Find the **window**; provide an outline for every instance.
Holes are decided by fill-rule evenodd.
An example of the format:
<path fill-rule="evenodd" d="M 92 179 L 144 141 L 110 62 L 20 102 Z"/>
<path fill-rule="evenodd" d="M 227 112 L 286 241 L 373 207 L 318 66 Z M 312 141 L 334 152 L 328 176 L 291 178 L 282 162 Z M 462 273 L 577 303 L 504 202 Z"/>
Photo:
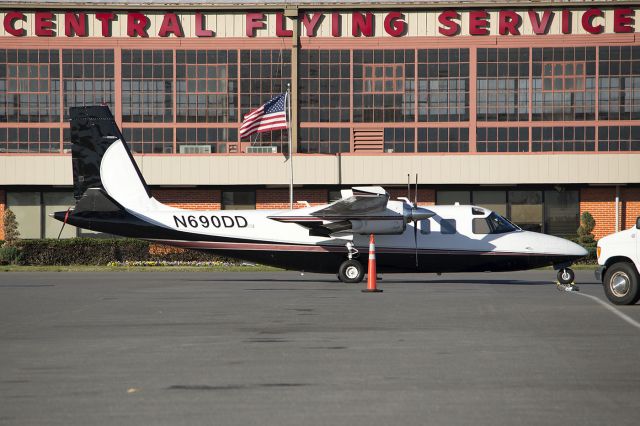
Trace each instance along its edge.
<path fill-rule="evenodd" d="M 176 153 L 204 153 L 207 149 L 211 153 L 224 153 L 229 152 L 228 147 L 228 143 L 237 143 L 238 137 L 238 130 L 235 128 L 176 128 Z M 203 150 L 196 147 L 208 147 Z"/>
<path fill-rule="evenodd" d="M 478 127 L 476 131 L 477 149 L 478 152 L 529 152 L 529 130 L 527 127 L 493 128 L 482 128 Z"/>
<path fill-rule="evenodd" d="M 554 48 L 532 48 L 532 75 L 533 83 L 532 116 L 533 120 L 556 121 L 591 120 L 595 118 L 595 90 L 596 52 L 594 47 L 558 47 Z"/>
<path fill-rule="evenodd" d="M 539 232 L 543 232 L 543 214 L 542 191 L 519 190 L 517 191 L 509 191 L 510 213 L 510 220 L 524 230 Z"/>
<path fill-rule="evenodd" d="M 57 238 L 63 224 L 49 216 L 51 212 L 64 211 L 75 204 L 72 192 L 7 192 L 7 206 L 15 213 L 21 238 L 28 239 L 51 238 Z M 77 236 L 78 229 L 68 224 L 66 224 L 60 238 L 69 238 Z"/>
<path fill-rule="evenodd" d="M 384 151 L 389 153 L 398 152 L 415 152 L 415 128 L 384 128 Z"/>
<path fill-rule="evenodd" d="M 418 54 L 418 120 L 434 122 L 449 121 L 464 121 L 469 120 L 469 49 L 419 49 Z"/>
<path fill-rule="evenodd" d="M 60 97 L 59 50 L 33 49 L 0 49 L 0 122 L 58 122 L 60 117 Z"/>
<path fill-rule="evenodd" d="M 317 153 L 330 154 L 344 152 L 349 152 L 350 148 L 350 128 L 331 128 L 324 127 L 320 128 L 301 128 L 300 132 L 299 153 Z"/>
<path fill-rule="evenodd" d="M 491 228 L 490 230 L 489 224 L 486 218 L 476 218 L 472 219 L 472 232 L 475 234 L 490 234 L 491 232 Z"/>
<path fill-rule="evenodd" d="M 478 121 L 520 121 L 529 119 L 528 111 L 529 89 L 529 48 L 478 48 L 477 53 L 478 60 L 477 67 L 477 115 Z"/>
<path fill-rule="evenodd" d="M 604 46 L 599 48 L 599 109 L 598 113 L 600 119 L 619 120 L 640 119 L 640 46 Z"/>
<path fill-rule="evenodd" d="M 431 233 L 431 226 L 430 219 L 426 219 L 419 221 L 420 234 L 427 235 Z"/>
<path fill-rule="evenodd" d="M 585 61 L 563 61 L 561 62 L 543 62 L 543 92 L 572 92 L 580 92 L 585 90 Z"/>
<path fill-rule="evenodd" d="M 42 229 L 41 222 L 41 194 L 38 192 L 7 192 L 7 206 L 12 210 L 16 217 L 20 237 L 24 239 L 41 238 Z"/>
<path fill-rule="evenodd" d="M 113 49 L 62 49 L 62 58 L 64 105 L 65 120 L 69 118 L 68 113 L 69 107 L 76 106 L 103 104 L 109 105 L 113 114 L 116 115 L 115 106 L 114 55 Z"/>
<path fill-rule="evenodd" d="M 133 50 L 123 49 L 121 70 L 122 74 L 122 114 L 124 122 L 153 122 L 157 123 L 173 121 L 173 50 Z"/>
<path fill-rule="evenodd" d="M 252 210 L 256 208 L 256 196 L 255 191 L 222 191 L 222 210 Z"/>
<path fill-rule="evenodd" d="M 300 58 L 299 75 L 300 80 L 299 91 L 300 117 L 302 122 L 350 122 L 350 93 L 351 59 L 349 50 L 300 50 Z"/>
<path fill-rule="evenodd" d="M 28 93 L 29 94 L 48 94 L 50 85 L 49 73 L 49 69 L 48 65 L 26 64 L 6 64 L 7 88 L 7 93 L 12 94 Z"/>
<path fill-rule="evenodd" d="M 603 126 L 598 128 L 598 151 L 640 151 L 640 126 Z"/>
<path fill-rule="evenodd" d="M 404 93 L 404 67 L 401 65 L 363 65 L 363 93 Z"/>
<path fill-rule="evenodd" d="M 0 153 L 24 153 L 28 152 L 49 153 L 60 153 L 60 128 L 31 128 L 21 127 L 19 128 L 0 128 Z"/>
<path fill-rule="evenodd" d="M 478 234 L 500 234 L 515 231 L 519 229 L 507 220 L 493 211 L 487 218 L 474 218 L 472 222 L 473 233 Z"/>
<path fill-rule="evenodd" d="M 571 238 L 575 238 L 577 228 L 579 227 L 579 191 L 563 189 L 559 191 L 555 190 L 548 190 L 544 192 L 545 202 L 545 232 L 549 234 Z"/>
<path fill-rule="evenodd" d="M 240 55 L 240 73 L 241 110 L 243 115 L 244 114 L 258 107 L 268 100 L 286 91 L 286 85 L 289 81 L 291 77 L 291 50 L 241 50 Z"/>
<path fill-rule="evenodd" d="M 402 122 L 415 121 L 415 91 L 415 50 L 377 50 L 353 50 L 353 122 Z"/>
<path fill-rule="evenodd" d="M 469 152 L 469 132 L 468 128 L 432 128 L 419 128 L 417 142 L 418 152 Z"/>
<path fill-rule="evenodd" d="M 532 152 L 551 152 L 574 151 L 595 151 L 595 127 L 532 127 Z"/>
<path fill-rule="evenodd" d="M 145 154 L 173 154 L 173 128 L 153 128 L 147 127 L 145 128 L 124 128 L 122 131 L 126 142 L 134 153 Z"/>
<path fill-rule="evenodd" d="M 440 223 L 441 231 L 442 234 L 455 234 L 456 232 L 456 220 L 454 219 L 441 219 Z"/>
<path fill-rule="evenodd" d="M 176 122 L 238 122 L 238 111 L 237 78 L 238 70 L 236 50 L 176 50 L 176 93 L 177 99 Z"/>
<path fill-rule="evenodd" d="M 287 85 L 291 78 L 291 50 L 268 50 L 240 50 L 240 102 L 241 114 L 240 119 L 250 111 L 257 108 L 270 99 L 286 91 Z M 272 145 L 278 146 L 278 152 L 288 153 L 288 135 L 286 129 L 277 131 L 257 133 L 251 136 L 251 142 L 257 146 Z"/>
<path fill-rule="evenodd" d="M 471 204 L 471 193 L 468 191 L 437 191 L 437 205 L 453 205 L 457 202 L 463 205 L 467 205 Z"/>
<path fill-rule="evenodd" d="M 70 207 L 74 206 L 76 202 L 72 192 L 42 192 L 42 213 L 44 220 L 44 238 L 57 238 L 61 230 L 62 230 L 61 238 L 72 238 L 77 236 L 78 229 L 68 224 L 65 225 L 63 230 L 62 227 L 62 223 L 49 215 L 55 212 L 61 211 L 65 211 Z"/>

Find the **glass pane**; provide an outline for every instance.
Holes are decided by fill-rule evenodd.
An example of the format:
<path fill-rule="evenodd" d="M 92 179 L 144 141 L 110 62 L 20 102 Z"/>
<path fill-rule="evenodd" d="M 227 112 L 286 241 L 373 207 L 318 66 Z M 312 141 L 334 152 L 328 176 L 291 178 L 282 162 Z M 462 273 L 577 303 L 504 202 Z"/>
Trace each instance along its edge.
<path fill-rule="evenodd" d="M 471 204 L 471 193 L 468 191 L 437 191 L 437 204 L 442 205 L 452 205 L 458 202 L 463 205 L 467 205 Z"/>
<path fill-rule="evenodd" d="M 546 223 L 545 232 L 549 234 L 565 237 L 575 237 L 579 223 L 579 198 L 578 191 L 573 190 L 569 191 L 566 190 L 562 191 L 550 190 L 545 192 L 545 217 Z"/>
<path fill-rule="evenodd" d="M 562 64 L 556 64 L 554 68 L 554 75 L 558 76 L 563 74 L 562 67 L 563 69 Z"/>
<path fill-rule="evenodd" d="M 573 64 L 570 63 L 565 65 L 565 75 L 573 75 Z"/>
<path fill-rule="evenodd" d="M 7 192 L 7 205 L 15 214 L 18 225 L 18 230 L 22 239 L 36 239 L 41 238 L 41 217 L 40 192 Z"/>
<path fill-rule="evenodd" d="M 509 199 L 511 214 L 510 220 L 524 229 L 532 231 L 541 232 L 543 224 L 543 216 L 542 191 L 509 191 Z"/>
<path fill-rule="evenodd" d="M 223 191 L 222 196 L 222 210 L 252 210 L 256 208 L 255 193 L 254 191 Z"/>
<path fill-rule="evenodd" d="M 50 213 L 61 211 L 65 211 L 70 207 L 75 206 L 75 200 L 72 192 L 43 192 L 44 214 L 45 238 L 57 238 L 62 226 L 61 222 L 49 216 Z M 62 231 L 61 238 L 71 238 L 76 236 L 77 232 L 76 228 L 67 224 Z"/>

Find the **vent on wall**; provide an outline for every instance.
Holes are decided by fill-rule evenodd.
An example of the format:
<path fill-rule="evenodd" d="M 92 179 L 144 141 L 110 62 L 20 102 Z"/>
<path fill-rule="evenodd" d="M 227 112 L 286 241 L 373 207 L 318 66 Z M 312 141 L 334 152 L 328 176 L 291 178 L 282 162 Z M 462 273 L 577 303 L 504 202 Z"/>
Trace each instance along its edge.
<path fill-rule="evenodd" d="M 278 146 L 250 146 L 246 148 L 246 153 L 276 153 L 278 152 L 277 147 Z"/>
<path fill-rule="evenodd" d="M 180 145 L 179 150 L 180 154 L 210 154 L 211 152 L 211 146 L 209 145 Z"/>
<path fill-rule="evenodd" d="M 353 129 L 354 152 L 382 152 L 384 147 L 384 129 Z"/>

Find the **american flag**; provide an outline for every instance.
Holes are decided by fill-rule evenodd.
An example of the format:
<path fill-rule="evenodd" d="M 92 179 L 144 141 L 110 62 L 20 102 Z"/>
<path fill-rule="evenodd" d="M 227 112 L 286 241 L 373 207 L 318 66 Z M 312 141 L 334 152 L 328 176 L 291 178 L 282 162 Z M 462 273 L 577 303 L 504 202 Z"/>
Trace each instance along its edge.
<path fill-rule="evenodd" d="M 247 137 L 257 132 L 261 132 L 270 131 L 288 128 L 285 108 L 286 100 L 286 92 L 273 98 L 258 108 L 246 114 L 240 128 L 240 137 Z"/>

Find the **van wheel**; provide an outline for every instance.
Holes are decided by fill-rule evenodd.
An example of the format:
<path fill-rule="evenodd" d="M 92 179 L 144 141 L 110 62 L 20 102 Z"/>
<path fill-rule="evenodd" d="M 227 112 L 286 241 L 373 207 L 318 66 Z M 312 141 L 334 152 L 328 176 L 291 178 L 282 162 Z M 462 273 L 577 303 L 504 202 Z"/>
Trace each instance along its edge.
<path fill-rule="evenodd" d="M 347 283 L 357 283 L 361 282 L 365 274 L 364 269 L 362 265 L 359 261 L 351 259 L 343 262 L 340 266 L 338 272 L 338 277 L 342 282 Z"/>
<path fill-rule="evenodd" d="M 625 262 L 616 263 L 609 267 L 606 272 L 603 283 L 606 297 L 614 304 L 621 305 L 628 305 L 635 304 L 640 298 L 640 292 L 638 275 L 633 265 Z"/>
<path fill-rule="evenodd" d="M 573 283 L 575 279 L 575 274 L 573 270 L 569 268 L 563 268 L 558 271 L 557 276 L 558 281 L 563 285 L 568 285 Z"/>

